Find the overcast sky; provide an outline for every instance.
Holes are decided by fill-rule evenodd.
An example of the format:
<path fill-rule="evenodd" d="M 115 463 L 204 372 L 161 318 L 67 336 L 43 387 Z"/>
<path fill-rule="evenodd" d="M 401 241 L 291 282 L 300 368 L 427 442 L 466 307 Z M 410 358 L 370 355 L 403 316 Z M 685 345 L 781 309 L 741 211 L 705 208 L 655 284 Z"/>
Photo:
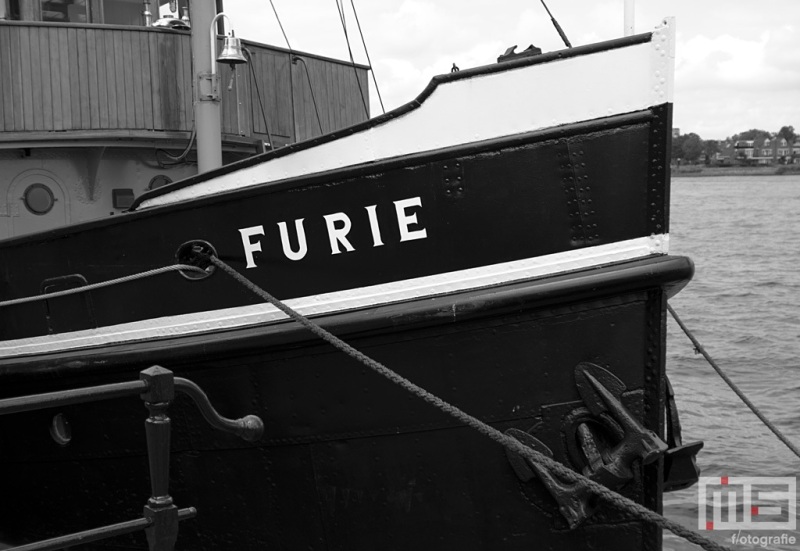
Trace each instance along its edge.
<path fill-rule="evenodd" d="M 677 17 L 677 40 L 674 124 L 682 133 L 695 132 L 705 139 L 720 139 L 753 127 L 775 132 L 787 124 L 800 128 L 800 0 L 639 0 L 636 4 L 636 32 L 653 30 L 665 15 Z M 509 46 L 517 44 L 519 51 L 532 43 L 546 52 L 564 48 L 539 0 L 354 0 L 386 109 L 390 110 L 413 99 L 424 88 L 432 76 L 449 71 L 454 62 L 462 69 L 492 63 Z M 344 59 L 349 56 L 334 0 L 273 0 L 293 49 Z M 623 34 L 624 0 L 545 0 L 574 46 L 615 38 Z M 229 15 L 238 36 L 276 46 L 286 46 L 268 0 L 225 0 L 225 13 Z M 348 29 L 356 61 L 366 63 L 349 0 L 345 0 Z M 373 87 L 370 91 L 373 116 L 381 112 Z"/>

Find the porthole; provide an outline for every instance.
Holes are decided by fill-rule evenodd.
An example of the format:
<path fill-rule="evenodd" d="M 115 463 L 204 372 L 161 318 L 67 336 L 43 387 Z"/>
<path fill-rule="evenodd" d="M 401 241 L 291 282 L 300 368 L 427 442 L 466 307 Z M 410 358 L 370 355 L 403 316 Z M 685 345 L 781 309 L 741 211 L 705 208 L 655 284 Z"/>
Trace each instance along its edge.
<path fill-rule="evenodd" d="M 23 202 L 27 209 L 32 213 L 38 215 L 44 215 L 51 211 L 54 205 L 55 201 L 54 195 L 50 188 L 44 184 L 36 183 L 27 187 L 23 195 Z"/>
<path fill-rule="evenodd" d="M 51 436 L 55 442 L 62 446 L 69 444 L 72 438 L 71 429 L 69 422 L 63 414 L 59 413 L 52 418 L 50 429 Z"/>

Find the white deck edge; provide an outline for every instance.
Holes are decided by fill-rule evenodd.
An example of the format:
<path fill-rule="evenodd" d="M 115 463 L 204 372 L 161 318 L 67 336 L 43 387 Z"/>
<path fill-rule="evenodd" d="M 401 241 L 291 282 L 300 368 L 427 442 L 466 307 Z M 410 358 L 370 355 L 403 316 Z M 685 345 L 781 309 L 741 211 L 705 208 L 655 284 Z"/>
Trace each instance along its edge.
<path fill-rule="evenodd" d="M 547 276 L 660 254 L 668 253 L 669 234 L 651 236 L 492 265 L 317 295 L 286 300 L 287 304 L 307 316 L 321 315 L 470 290 Z M 265 324 L 287 318 L 282 312 L 267 304 L 254 305 L 151 319 L 88 330 L 0 342 L 0 359 L 92 348 L 148 340 L 173 338 Z"/>
<path fill-rule="evenodd" d="M 344 137 L 233 172 L 143 201 L 137 210 L 175 203 L 223 192 L 366 163 L 513 135 L 620 114 L 629 113 L 672 102 L 674 65 L 674 20 L 669 18 L 653 32 L 651 41 L 494 73 L 442 83 L 415 109 L 381 124 Z"/>

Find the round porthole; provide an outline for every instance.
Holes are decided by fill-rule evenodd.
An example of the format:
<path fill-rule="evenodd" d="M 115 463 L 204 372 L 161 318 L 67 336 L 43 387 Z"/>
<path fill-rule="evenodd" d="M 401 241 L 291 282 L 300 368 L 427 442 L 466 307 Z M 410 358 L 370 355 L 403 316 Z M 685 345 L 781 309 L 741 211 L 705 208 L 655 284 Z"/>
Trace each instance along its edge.
<path fill-rule="evenodd" d="M 164 175 L 158 175 L 153 177 L 149 183 L 147 187 L 148 190 L 153 190 L 159 188 L 168 184 L 172 183 L 172 181 L 168 176 Z"/>
<path fill-rule="evenodd" d="M 50 188 L 43 184 L 36 183 L 28 186 L 23 195 L 23 201 L 27 209 L 34 214 L 39 215 L 44 215 L 51 211 L 55 202 L 55 198 Z"/>
<path fill-rule="evenodd" d="M 71 441 L 72 437 L 70 425 L 65 416 L 61 412 L 53 417 L 50 428 L 50 432 L 51 436 L 55 442 L 62 446 L 66 446 Z"/>

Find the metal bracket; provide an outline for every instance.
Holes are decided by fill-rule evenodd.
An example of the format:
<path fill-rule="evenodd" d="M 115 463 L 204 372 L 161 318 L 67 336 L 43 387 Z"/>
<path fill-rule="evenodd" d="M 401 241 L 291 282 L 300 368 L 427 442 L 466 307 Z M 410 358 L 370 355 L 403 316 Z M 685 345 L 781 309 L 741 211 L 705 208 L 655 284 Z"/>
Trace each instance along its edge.
<path fill-rule="evenodd" d="M 198 75 L 198 101 L 221 101 L 220 90 L 220 78 L 218 74 L 212 74 L 209 72 L 205 72 Z"/>

